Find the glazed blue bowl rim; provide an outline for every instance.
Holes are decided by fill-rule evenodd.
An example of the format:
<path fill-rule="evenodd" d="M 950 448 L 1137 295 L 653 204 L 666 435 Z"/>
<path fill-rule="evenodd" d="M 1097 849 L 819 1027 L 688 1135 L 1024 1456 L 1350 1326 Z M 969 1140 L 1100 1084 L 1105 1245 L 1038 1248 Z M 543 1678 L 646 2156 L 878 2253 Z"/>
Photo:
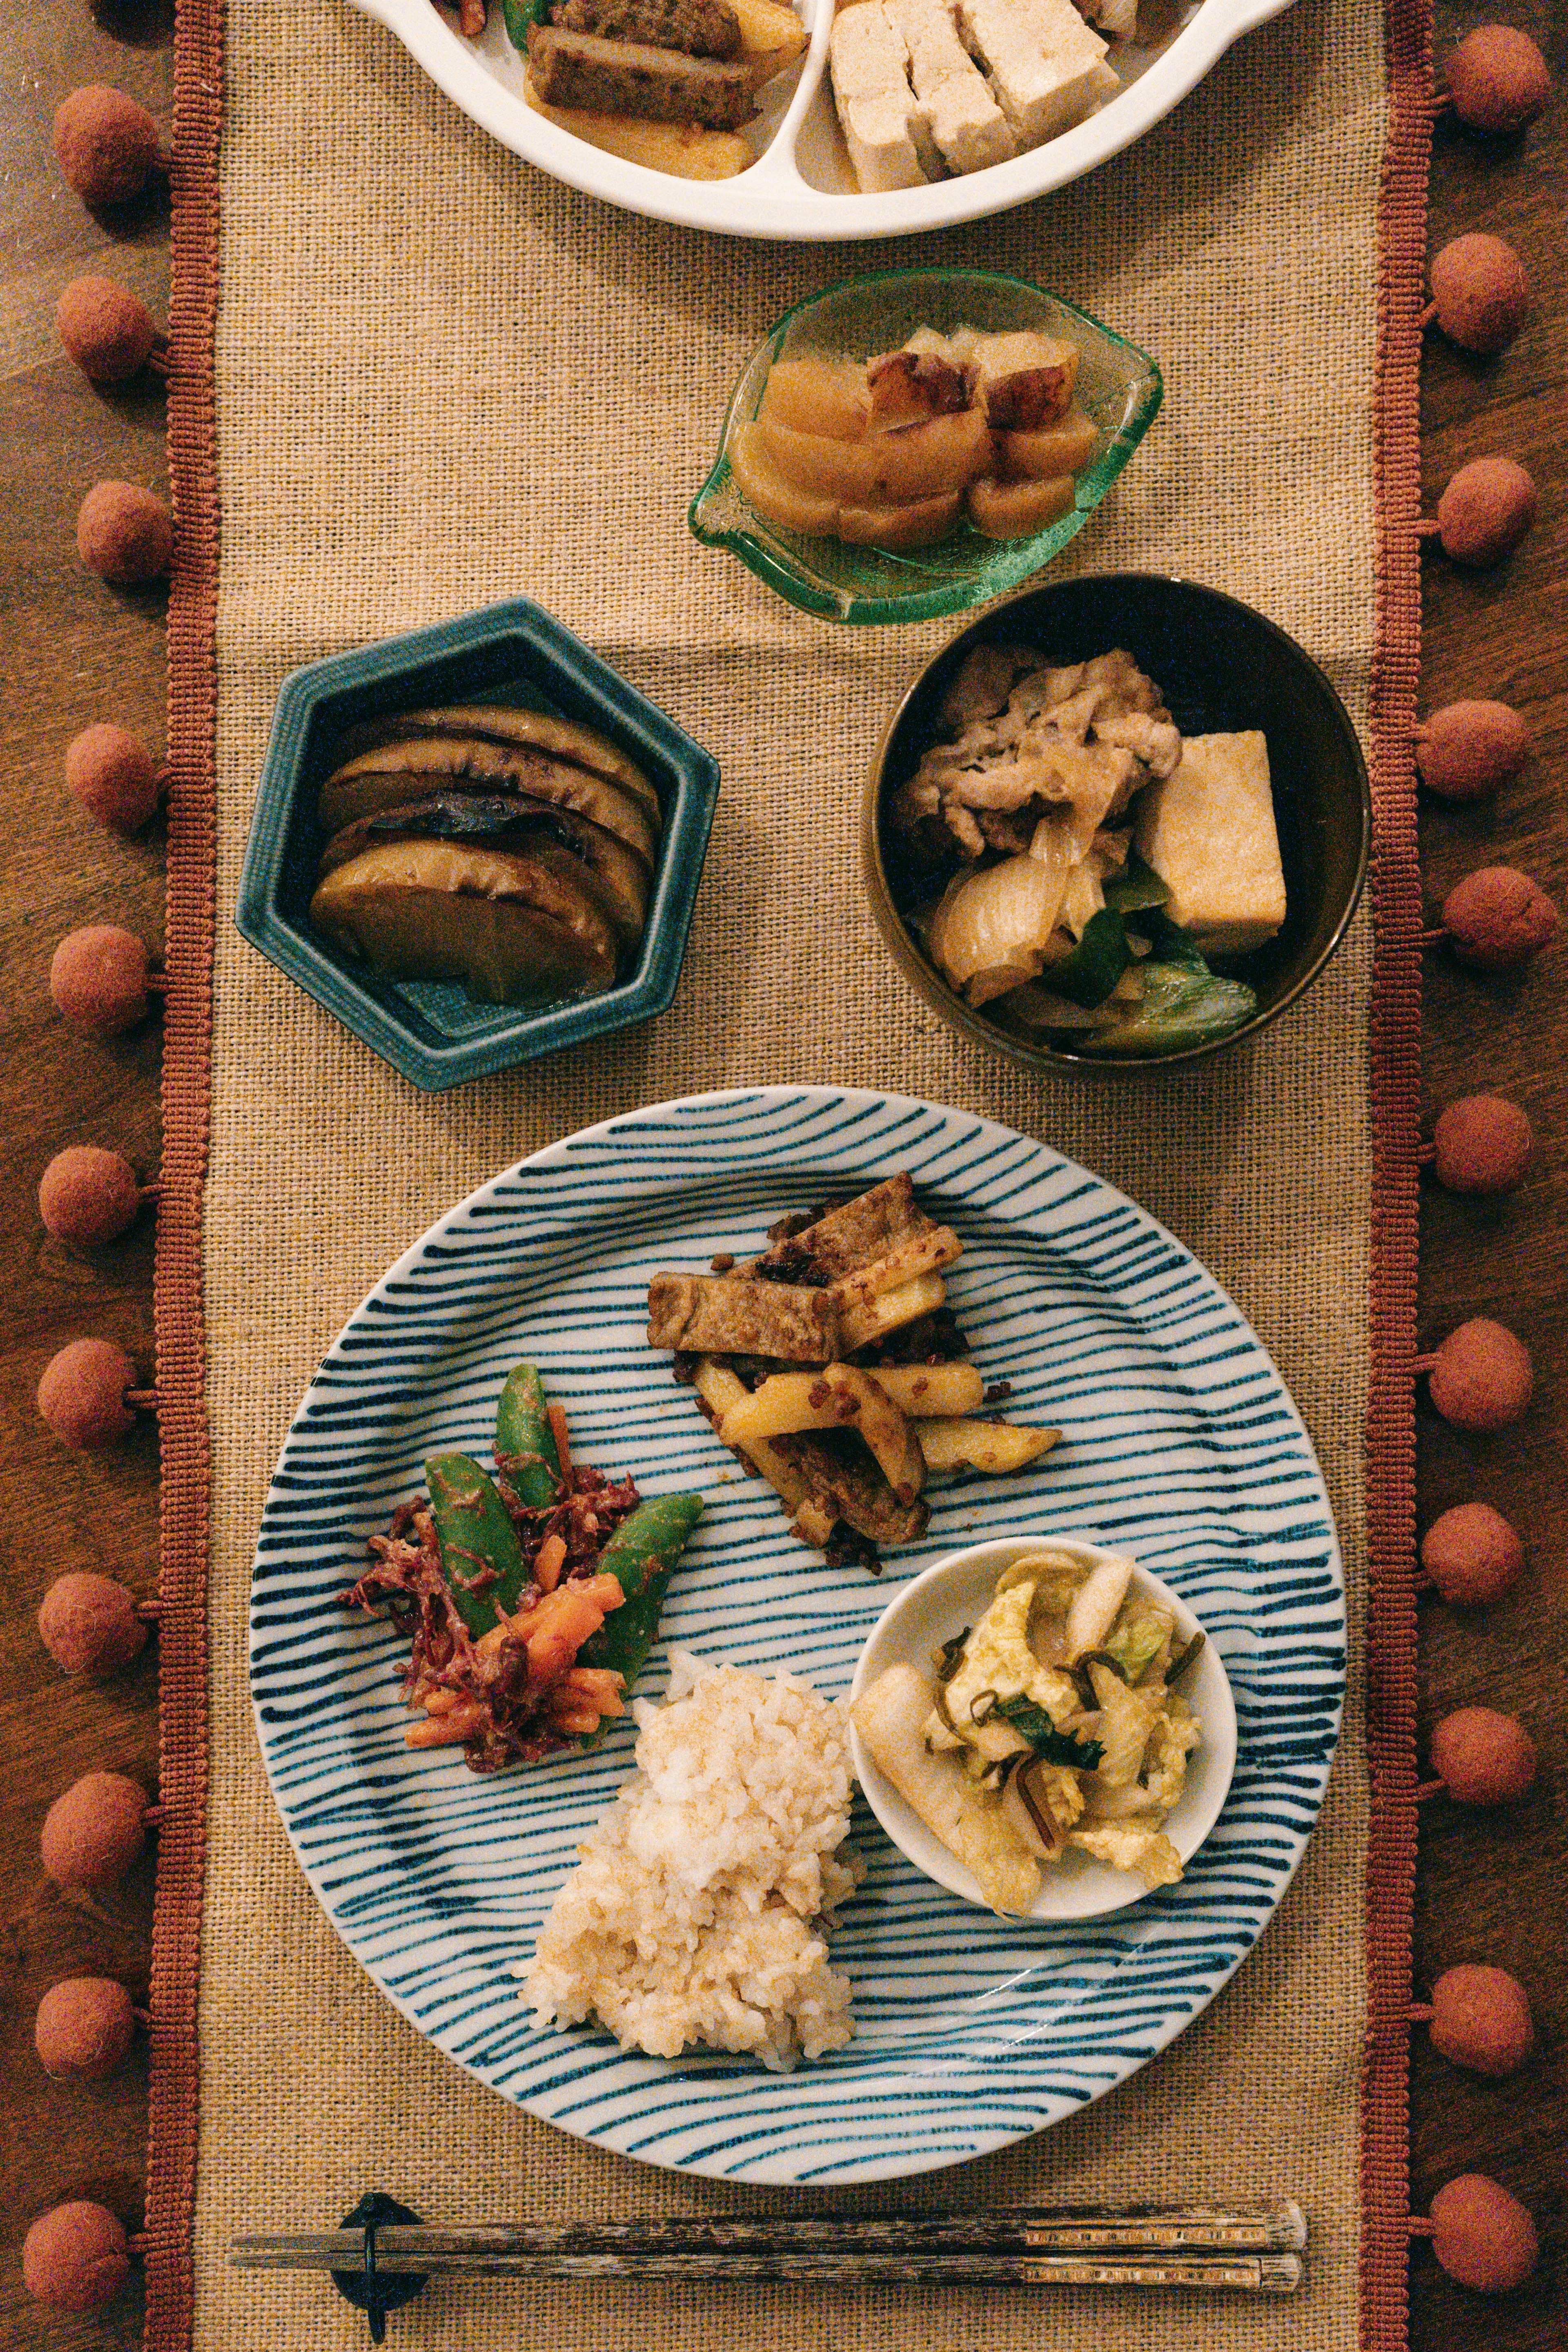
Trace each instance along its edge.
<path fill-rule="evenodd" d="M 531 600 L 515 597 L 469 614 L 318 658 L 287 673 L 279 688 L 240 878 L 234 923 L 244 939 L 372 1050 L 426 1092 L 441 1090 L 654 1016 L 671 1004 L 682 970 L 719 789 L 718 765 L 710 754 L 580 639 Z M 434 1040 L 416 1035 L 316 933 L 279 905 L 279 891 L 310 719 L 323 696 L 408 677 L 454 657 L 514 643 L 550 686 L 562 683 L 674 779 L 639 964 L 624 981 L 601 994 L 538 1010 L 496 1007 L 505 1024 L 467 1037 Z M 515 676 L 495 690 L 498 701 L 516 687 Z"/>

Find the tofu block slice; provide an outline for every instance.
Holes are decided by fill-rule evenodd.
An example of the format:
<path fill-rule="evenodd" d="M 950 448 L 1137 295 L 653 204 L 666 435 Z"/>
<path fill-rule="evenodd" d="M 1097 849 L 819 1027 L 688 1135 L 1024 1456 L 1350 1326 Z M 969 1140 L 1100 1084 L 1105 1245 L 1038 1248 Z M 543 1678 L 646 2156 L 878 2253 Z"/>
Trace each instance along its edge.
<path fill-rule="evenodd" d="M 1137 796 L 1134 840 L 1137 852 L 1166 884 L 1171 893 L 1166 913 L 1204 952 L 1238 953 L 1260 946 L 1279 930 L 1286 915 L 1285 887 L 1272 803 L 1266 739 L 1260 731 L 1185 738 L 1180 763 L 1167 780 L 1152 783 Z"/>
<path fill-rule="evenodd" d="M 1071 0 L 957 0 L 957 25 L 967 47 L 981 65 L 1023 148 L 1034 148 L 1084 119 L 1119 82 L 1104 62 L 1108 44 L 1084 23 Z"/>
<path fill-rule="evenodd" d="M 890 0 L 893 15 L 905 44 L 915 94 L 929 116 L 931 135 L 944 161 L 955 173 L 969 173 L 1008 160 L 1018 152 L 1016 136 L 983 77 L 977 69 L 958 37 L 952 11 L 946 0 Z"/>
<path fill-rule="evenodd" d="M 936 157 L 927 116 L 909 82 L 907 47 L 885 0 L 863 0 L 835 17 L 830 42 L 831 70 L 837 111 L 856 177 L 862 191 L 874 192 L 920 186 L 927 182 L 922 150 Z"/>

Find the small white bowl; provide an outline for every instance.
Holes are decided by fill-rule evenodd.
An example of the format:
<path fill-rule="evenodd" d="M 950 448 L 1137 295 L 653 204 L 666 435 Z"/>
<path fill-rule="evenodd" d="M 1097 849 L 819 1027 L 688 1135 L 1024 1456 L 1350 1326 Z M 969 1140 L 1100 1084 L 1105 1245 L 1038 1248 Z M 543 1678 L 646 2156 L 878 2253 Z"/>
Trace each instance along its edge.
<path fill-rule="evenodd" d="M 984 1542 L 950 1554 L 913 1580 L 892 1601 L 870 1634 L 850 1689 L 852 1700 L 890 1666 L 907 1663 L 928 1672 L 941 1643 L 977 1622 L 989 1604 L 998 1572 L 1020 1557 L 1049 1543 L 1092 1566 L 1110 1555 L 1103 1546 L 1044 1530 L 1033 1537 Z M 1229 1683 L 1214 1643 L 1207 1638 L 1185 1683 L 1186 1694 L 1203 1727 L 1203 1742 L 1191 1756 L 1182 1795 L 1163 1826 L 1186 1864 L 1218 1820 L 1237 1760 L 1237 1719 Z M 878 1769 L 852 1725 L 852 1749 L 855 1770 L 869 1803 L 890 1839 L 922 1873 L 982 1910 L 990 1910 L 974 1877 L 929 1830 Z M 1040 1894 L 1028 1916 L 1047 1923 L 1102 1916 L 1139 1900 L 1151 1890 L 1135 1874 L 1113 1869 L 1081 1849 L 1070 1848 L 1060 1863 L 1046 1871 Z M 1168 1585 L 1138 1566 L 1133 1590 L 1173 1611 L 1178 1633 L 1187 1640 L 1203 1629 L 1190 1609 Z"/>

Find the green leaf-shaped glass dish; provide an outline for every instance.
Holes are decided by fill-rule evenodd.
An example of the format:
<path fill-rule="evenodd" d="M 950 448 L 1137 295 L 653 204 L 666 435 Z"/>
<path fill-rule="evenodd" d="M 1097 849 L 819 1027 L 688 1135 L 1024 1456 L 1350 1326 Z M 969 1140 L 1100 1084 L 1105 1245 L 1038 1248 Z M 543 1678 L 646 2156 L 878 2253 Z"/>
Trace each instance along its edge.
<path fill-rule="evenodd" d="M 1153 357 L 1071 303 L 1018 278 L 977 270 L 928 267 L 868 275 L 832 288 L 788 311 L 751 356 L 731 396 L 716 462 L 689 510 L 690 528 L 705 544 L 727 548 L 791 605 L 831 620 L 861 625 L 916 621 L 967 610 L 1017 587 L 1049 562 L 1082 528 L 1132 456 L 1160 407 L 1164 384 Z M 771 367 L 780 358 L 864 358 L 898 348 L 922 325 L 946 333 L 965 325 L 980 331 L 1035 331 L 1071 340 L 1081 352 L 1076 399 L 1101 431 L 1096 449 L 1076 476 L 1074 507 L 1047 528 L 1019 540 L 994 541 L 962 522 L 938 544 L 912 551 L 894 552 L 789 532 L 758 517 L 743 499 L 732 477 L 729 452 L 737 427 L 756 417 Z"/>

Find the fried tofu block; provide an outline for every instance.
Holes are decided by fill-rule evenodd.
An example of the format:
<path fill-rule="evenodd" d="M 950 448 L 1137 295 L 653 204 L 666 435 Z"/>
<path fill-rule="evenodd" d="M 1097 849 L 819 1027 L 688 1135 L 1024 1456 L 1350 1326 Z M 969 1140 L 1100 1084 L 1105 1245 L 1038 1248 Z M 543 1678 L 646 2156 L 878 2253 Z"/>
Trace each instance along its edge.
<path fill-rule="evenodd" d="M 829 45 L 835 106 L 857 181 L 862 191 L 874 192 L 922 186 L 927 180 L 926 156 L 941 170 L 926 114 L 909 82 L 907 47 L 885 0 L 866 0 L 836 16 Z"/>
<path fill-rule="evenodd" d="M 703 1354 L 758 1355 L 782 1360 L 821 1364 L 843 1355 L 837 1303 L 824 1291 L 777 1283 L 661 1272 L 649 1282 L 648 1339 L 650 1346 Z"/>
<path fill-rule="evenodd" d="M 944 0 L 888 0 L 904 43 L 915 97 L 928 114 L 932 137 L 945 163 L 956 173 L 972 172 L 1011 158 L 1018 152 L 1016 138 L 1003 112 L 958 38 L 951 9 Z"/>
<path fill-rule="evenodd" d="M 958 27 L 967 47 L 988 68 L 989 81 L 1023 148 L 1034 148 L 1082 120 L 1120 84 L 1104 62 L 1108 44 L 1085 24 L 1070 0 L 957 0 Z"/>
<path fill-rule="evenodd" d="M 1166 912 L 1203 952 L 1237 953 L 1259 947 L 1275 935 L 1286 917 L 1285 887 L 1272 802 L 1266 738 L 1259 731 L 1185 738 L 1180 762 L 1170 778 L 1151 783 L 1137 798 L 1134 840 L 1138 854 L 1166 884 L 1171 895 Z"/>

